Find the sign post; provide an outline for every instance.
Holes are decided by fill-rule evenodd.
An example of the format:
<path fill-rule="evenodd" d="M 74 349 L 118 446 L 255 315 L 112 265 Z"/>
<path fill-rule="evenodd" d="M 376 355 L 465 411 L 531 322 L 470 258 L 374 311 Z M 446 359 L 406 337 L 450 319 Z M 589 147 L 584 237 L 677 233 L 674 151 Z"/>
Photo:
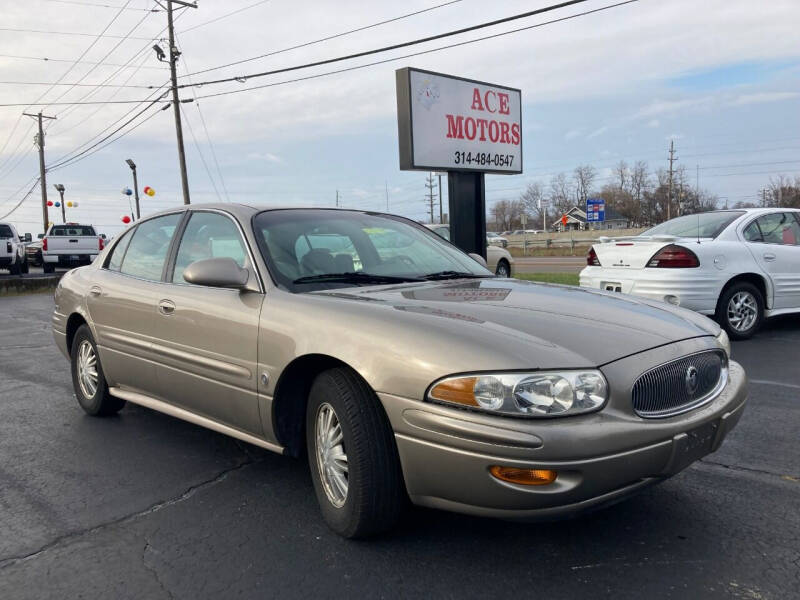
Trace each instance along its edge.
<path fill-rule="evenodd" d="M 523 213 L 520 218 L 520 220 L 523 230 L 523 255 L 527 255 L 528 242 L 527 235 L 527 215 Z"/>
<path fill-rule="evenodd" d="M 466 252 L 478 254 L 486 258 L 486 231 L 485 174 L 521 174 L 522 169 L 521 92 L 517 89 L 411 68 L 396 70 L 400 170 L 447 171 L 451 242 Z"/>

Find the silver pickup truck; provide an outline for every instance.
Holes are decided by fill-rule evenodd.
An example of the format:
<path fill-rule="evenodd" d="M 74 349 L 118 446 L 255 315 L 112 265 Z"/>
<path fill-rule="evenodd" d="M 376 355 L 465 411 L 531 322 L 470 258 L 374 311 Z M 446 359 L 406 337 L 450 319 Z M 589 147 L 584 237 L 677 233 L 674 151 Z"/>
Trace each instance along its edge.
<path fill-rule="evenodd" d="M 17 232 L 14 226 L 9 223 L 0 223 L 0 269 L 8 269 L 12 275 L 17 275 L 28 272 L 28 264 L 25 249 L 25 241 Z M 30 241 L 30 234 L 27 234 L 27 241 Z"/>
<path fill-rule="evenodd" d="M 72 223 L 57 225 L 52 225 L 49 229 L 42 241 L 42 249 L 43 269 L 45 273 L 53 273 L 56 267 L 71 267 L 90 264 L 104 247 L 104 241 L 96 232 L 93 226 Z"/>

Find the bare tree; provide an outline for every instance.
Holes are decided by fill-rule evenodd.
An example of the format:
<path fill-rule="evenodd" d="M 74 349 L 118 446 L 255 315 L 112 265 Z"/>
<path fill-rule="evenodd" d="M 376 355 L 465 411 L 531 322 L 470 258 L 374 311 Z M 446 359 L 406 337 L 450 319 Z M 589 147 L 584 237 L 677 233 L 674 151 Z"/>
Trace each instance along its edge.
<path fill-rule="evenodd" d="M 571 208 L 573 204 L 571 184 L 564 173 L 560 173 L 552 177 L 550 184 L 549 196 L 550 204 L 558 214 L 564 214 Z"/>
<path fill-rule="evenodd" d="M 519 227 L 520 223 L 520 217 L 524 209 L 522 202 L 519 200 L 500 200 L 493 205 L 491 209 L 491 215 L 495 224 L 495 228 L 500 231 L 512 230 Z"/>
<path fill-rule="evenodd" d="M 578 165 L 573 172 L 573 177 L 577 190 L 578 200 L 585 206 L 588 197 L 592 190 L 592 187 L 597 176 L 597 171 L 592 165 Z"/>
<path fill-rule="evenodd" d="M 631 173 L 627 163 L 623 160 L 620 160 L 614 168 L 613 173 L 619 190 L 628 191 L 631 177 Z"/>
<path fill-rule="evenodd" d="M 521 194 L 520 199 L 526 214 L 535 218 L 537 223 L 542 221 L 543 215 L 546 219 L 547 209 L 543 185 L 540 182 L 536 181 L 529 184 L 523 193 Z"/>

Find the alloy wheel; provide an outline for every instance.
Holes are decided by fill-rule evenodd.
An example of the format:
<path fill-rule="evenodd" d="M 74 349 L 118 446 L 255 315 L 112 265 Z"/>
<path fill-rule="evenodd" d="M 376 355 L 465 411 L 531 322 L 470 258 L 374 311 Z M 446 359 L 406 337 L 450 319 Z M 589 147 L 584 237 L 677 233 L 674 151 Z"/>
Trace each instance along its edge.
<path fill-rule="evenodd" d="M 315 429 L 316 443 L 316 461 L 322 483 L 328 500 L 337 508 L 341 508 L 346 502 L 348 491 L 348 460 L 344 445 L 343 434 L 341 424 L 335 411 L 329 403 L 323 403 L 318 410 Z"/>
<path fill-rule="evenodd" d="M 95 351 L 91 343 L 87 340 L 83 340 L 79 346 L 77 367 L 78 371 L 78 380 L 81 391 L 87 399 L 93 398 L 97 390 L 98 383 L 97 360 Z"/>
<path fill-rule="evenodd" d="M 758 305 L 756 299 L 753 294 L 747 291 L 739 291 L 730 298 L 727 308 L 727 318 L 731 327 L 738 332 L 744 332 L 753 327 L 758 317 Z"/>

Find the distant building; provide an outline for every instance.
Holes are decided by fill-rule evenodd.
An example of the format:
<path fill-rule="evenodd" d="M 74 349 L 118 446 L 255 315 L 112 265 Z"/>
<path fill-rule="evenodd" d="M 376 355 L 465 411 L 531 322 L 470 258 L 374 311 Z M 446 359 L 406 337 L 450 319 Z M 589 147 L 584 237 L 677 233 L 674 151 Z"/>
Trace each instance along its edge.
<path fill-rule="evenodd" d="M 567 222 L 566 227 L 562 225 L 560 217 L 552 223 L 552 230 L 557 231 L 570 231 L 568 230 L 580 231 L 590 229 L 594 230 L 617 229 L 625 229 L 629 227 L 630 223 L 628 219 L 610 207 L 606 206 L 605 213 L 605 221 L 601 222 L 587 222 L 585 210 L 574 205 L 566 214 L 567 218 Z"/>

